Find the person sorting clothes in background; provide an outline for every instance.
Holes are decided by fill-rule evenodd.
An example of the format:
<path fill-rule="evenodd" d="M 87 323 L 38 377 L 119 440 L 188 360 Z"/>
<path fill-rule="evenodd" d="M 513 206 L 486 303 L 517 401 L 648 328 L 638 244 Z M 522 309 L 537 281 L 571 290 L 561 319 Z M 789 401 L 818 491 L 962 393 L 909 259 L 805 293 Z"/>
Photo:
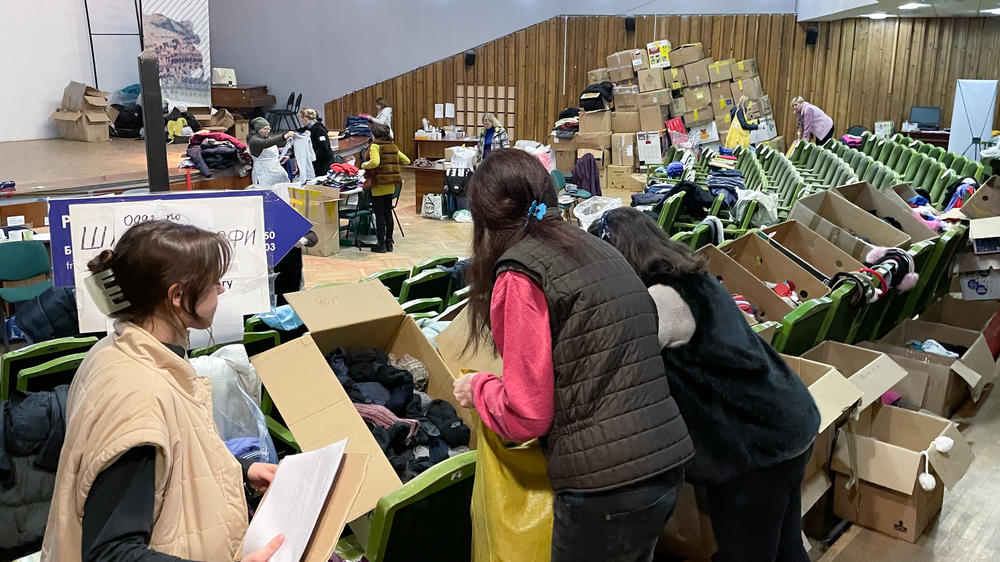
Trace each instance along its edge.
<path fill-rule="evenodd" d="M 747 96 L 741 96 L 737 104 L 730 108 L 730 115 L 731 119 L 730 128 L 725 141 L 725 148 L 729 149 L 733 149 L 738 146 L 749 147 L 751 143 L 750 131 L 759 129 L 758 124 L 748 121 L 747 112 L 750 101 Z"/>
<path fill-rule="evenodd" d="M 512 147 L 506 131 L 499 120 L 491 113 L 487 113 L 483 115 L 482 123 L 483 127 L 480 131 L 477 147 L 476 165 L 481 164 L 492 151 Z"/>
<path fill-rule="evenodd" d="M 797 135 L 797 140 L 814 140 L 818 144 L 824 144 L 833 136 L 835 128 L 833 120 L 820 108 L 805 101 L 800 95 L 792 100 L 792 107 L 798 120 Z"/>
<path fill-rule="evenodd" d="M 374 117 L 369 116 L 369 121 L 373 124 L 381 124 L 386 126 L 389 131 L 389 140 L 395 139 L 391 123 L 392 121 L 392 109 L 384 97 L 380 97 L 376 99 L 376 105 L 377 115 Z"/>
<path fill-rule="evenodd" d="M 592 224 L 589 231 L 621 252 L 643 281 L 655 303 L 658 315 L 658 338 L 670 388 L 694 441 L 695 457 L 684 466 L 687 480 L 707 486 L 713 532 L 719 547 L 714 561 L 810 561 L 801 540 L 801 483 L 820 421 L 819 412 L 807 388 L 770 345 L 754 333 L 732 296 L 706 269 L 705 259 L 673 240 L 649 216 L 629 207 L 610 210 Z"/>
<path fill-rule="evenodd" d="M 360 167 L 368 171 L 365 189 L 370 190 L 376 227 L 377 245 L 371 250 L 375 253 L 385 253 L 394 251 L 393 232 L 393 202 L 397 185 L 402 186 L 401 166 L 409 165 L 410 159 L 389 139 L 389 127 L 380 123 L 373 123 L 371 127 L 374 139 L 368 150 L 368 158 Z"/>
<path fill-rule="evenodd" d="M 315 176 L 323 176 L 329 173 L 330 166 L 333 162 L 333 154 L 329 137 L 329 133 L 315 109 L 307 108 L 299 111 L 300 119 L 303 125 L 298 132 L 309 131 L 315 159 L 313 165 Z"/>
<path fill-rule="evenodd" d="M 554 182 L 545 167 L 532 155 L 517 149 L 496 149 L 470 180 L 469 195 L 474 227 L 470 275 L 470 347 L 493 344 L 503 360 L 503 374 L 471 373 L 454 382 L 454 396 L 463 407 L 474 408 L 487 427 L 505 439 L 521 443 L 542 436 L 550 483 L 554 491 L 551 560 L 561 562 L 588 560 L 651 560 L 660 531 L 672 512 L 683 480 L 684 464 L 695 451 L 672 395 L 659 352 L 655 307 L 640 279 L 618 251 L 561 219 Z"/>
<path fill-rule="evenodd" d="M 87 265 L 97 282 L 88 288 L 101 310 L 115 319 L 114 330 L 89 351 L 73 379 L 66 406 L 67 427 L 56 476 L 41 557 L 42 561 L 139 561 L 161 562 L 237 560 L 249 520 L 243 482 L 262 492 L 271 484 L 278 465 L 238 461 L 222 442 L 213 420 L 210 379 L 198 375 L 187 359 L 188 329 L 209 329 L 224 288 L 220 281 L 231 264 L 232 251 L 226 236 L 159 219 L 133 226 L 120 237 L 113 250 L 105 249 Z M 266 561 L 279 549 L 284 537 L 278 536 L 263 550 L 242 558 L 244 562 Z"/>

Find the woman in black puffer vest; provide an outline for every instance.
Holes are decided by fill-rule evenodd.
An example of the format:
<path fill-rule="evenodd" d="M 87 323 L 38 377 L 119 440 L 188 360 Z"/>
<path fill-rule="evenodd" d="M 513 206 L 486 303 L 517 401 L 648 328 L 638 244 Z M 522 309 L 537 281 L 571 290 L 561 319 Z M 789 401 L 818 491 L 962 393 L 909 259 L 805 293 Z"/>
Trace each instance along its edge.
<path fill-rule="evenodd" d="M 780 560 L 809 561 L 801 540 L 800 487 L 821 417 L 807 388 L 773 348 L 754 333 L 728 291 L 705 270 L 704 259 L 673 240 L 647 216 L 631 207 L 611 210 L 591 226 L 590 232 L 617 248 L 634 267 L 657 305 L 661 352 L 672 391 L 694 441 L 696 457 L 686 465 L 686 480 L 707 486 L 714 532 L 720 550 L 715 560 L 751 562 Z"/>

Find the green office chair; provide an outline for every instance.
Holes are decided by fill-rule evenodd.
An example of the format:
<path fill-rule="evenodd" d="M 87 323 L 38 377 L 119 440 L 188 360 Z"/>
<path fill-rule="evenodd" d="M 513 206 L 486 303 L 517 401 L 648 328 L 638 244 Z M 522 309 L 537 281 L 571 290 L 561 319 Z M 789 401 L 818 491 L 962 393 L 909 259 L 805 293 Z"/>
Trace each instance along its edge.
<path fill-rule="evenodd" d="M 941 165 L 937 171 L 944 171 L 938 175 L 929 191 L 931 198 L 931 202 L 934 207 L 938 209 L 942 209 L 949 202 L 944 200 L 946 193 L 947 187 L 960 178 L 952 169 L 944 169 Z"/>
<path fill-rule="evenodd" d="M 657 223 L 663 230 L 669 234 L 679 213 L 681 203 L 685 192 L 679 192 L 669 197 L 663 202 L 660 214 L 658 218 Z"/>
<path fill-rule="evenodd" d="M 900 154 L 894 166 L 890 167 L 895 174 L 900 175 L 904 173 L 911 159 L 913 159 L 917 153 L 910 149 L 904 149 Z"/>
<path fill-rule="evenodd" d="M 419 553 L 418 558 L 440 562 L 456 562 L 469 560 L 472 547 L 472 521 L 469 514 L 478 451 L 470 451 L 440 462 L 394 491 L 382 497 L 373 511 L 363 521 L 370 529 L 366 545 L 360 544 L 356 535 L 340 539 L 336 550 L 337 554 L 362 553 L 369 562 L 396 562 L 414 560 L 414 553 Z M 442 529 L 447 529 L 447 540 L 442 537 Z"/>
<path fill-rule="evenodd" d="M 858 341 L 869 341 L 875 339 L 876 329 L 884 316 L 888 307 L 892 300 L 892 294 L 883 296 L 880 300 L 868 305 L 863 312 L 861 316 L 859 325 L 853 337 L 853 341 L 847 343 L 854 343 Z M 888 274 L 889 268 L 885 266 L 877 266 L 871 269 L 873 269 L 879 272 L 883 277 Z"/>
<path fill-rule="evenodd" d="M 253 332 L 245 332 L 242 342 L 249 358 L 274 348 L 281 344 L 281 340 L 277 331 L 273 330 Z M 194 349 L 189 352 L 189 357 L 193 358 L 205 356 L 214 353 L 226 345 L 232 345 L 237 342 L 232 342 Z"/>
<path fill-rule="evenodd" d="M 453 267 L 460 259 L 456 256 L 438 256 L 436 257 L 428 258 L 416 264 L 412 269 L 410 277 L 414 277 L 423 272 L 430 269 L 434 269 L 439 266 L 446 267 Z"/>
<path fill-rule="evenodd" d="M 944 148 L 937 146 L 932 146 L 932 148 L 927 152 L 927 156 L 935 161 L 939 161 L 943 154 L 946 152 Z"/>
<path fill-rule="evenodd" d="M 433 312 L 434 315 L 438 314 L 443 308 L 444 303 L 440 297 L 431 297 L 429 298 L 421 298 L 408 301 L 401 305 L 404 311 L 408 314 L 412 315 L 420 313 Z"/>
<path fill-rule="evenodd" d="M 450 274 L 438 269 L 429 269 L 403 281 L 402 287 L 400 292 L 399 301 L 403 303 L 419 299 L 430 298 L 439 298 L 443 310 L 444 303 L 448 302 L 452 292 L 452 278 Z"/>
<path fill-rule="evenodd" d="M 934 272 L 935 278 L 930 279 L 933 284 L 928 288 L 933 290 L 921 304 L 917 312 L 921 312 L 926 305 L 947 293 L 949 289 L 952 275 L 953 263 L 956 257 L 966 245 L 968 237 L 968 224 L 960 223 L 940 237 L 939 240 L 945 243 Z"/>
<path fill-rule="evenodd" d="M 781 328 L 772 342 L 773 347 L 779 352 L 791 355 L 798 355 L 814 347 L 822 338 L 821 330 L 832 303 L 830 297 L 821 297 L 804 302 L 789 313 L 781 321 Z"/>
<path fill-rule="evenodd" d="M 60 385 L 71 384 L 73 377 L 88 353 L 84 352 L 65 355 L 35 366 L 23 369 L 18 372 L 16 386 L 17 390 L 34 392 L 51 390 Z"/>
<path fill-rule="evenodd" d="M 960 177 L 973 177 L 978 182 L 983 182 L 984 166 L 982 163 L 969 160 L 960 173 L 959 172 Z"/>
<path fill-rule="evenodd" d="M 411 270 L 404 268 L 398 268 L 396 269 L 387 269 L 379 271 L 367 277 L 370 280 L 377 280 L 387 287 L 392 295 L 398 298 L 404 281 L 411 276 Z"/>
<path fill-rule="evenodd" d="M 771 340 L 765 339 L 766 343 L 771 344 L 780 331 L 781 327 L 780 323 L 772 321 L 766 321 L 768 322 L 759 323 L 752 326 L 752 330 L 756 333 L 759 334 L 768 330 L 773 329 L 773 332 L 770 339 Z"/>
<path fill-rule="evenodd" d="M 32 240 L 30 241 L 12 241 L 0 243 L 0 304 L 0 329 L 5 353 L 10 350 L 7 326 L 6 302 L 12 305 L 31 300 L 53 286 L 51 279 L 49 253 L 44 243 Z M 9 282 L 21 282 L 45 275 L 44 281 L 13 287 L 1 286 Z"/>
<path fill-rule="evenodd" d="M 939 163 L 940 163 L 948 169 L 954 161 L 956 154 L 948 151 L 944 151 L 938 159 Z"/>
<path fill-rule="evenodd" d="M 671 240 L 675 241 L 690 247 L 693 236 L 693 231 L 682 231 L 670 236 Z"/>
<path fill-rule="evenodd" d="M 5 353 L 0 359 L 0 402 L 8 400 L 11 392 L 16 389 L 17 380 L 16 376 L 20 371 L 43 364 L 63 356 L 88 352 L 98 341 L 98 337 L 90 337 L 65 337 L 37 343 L 29 346 Z"/>

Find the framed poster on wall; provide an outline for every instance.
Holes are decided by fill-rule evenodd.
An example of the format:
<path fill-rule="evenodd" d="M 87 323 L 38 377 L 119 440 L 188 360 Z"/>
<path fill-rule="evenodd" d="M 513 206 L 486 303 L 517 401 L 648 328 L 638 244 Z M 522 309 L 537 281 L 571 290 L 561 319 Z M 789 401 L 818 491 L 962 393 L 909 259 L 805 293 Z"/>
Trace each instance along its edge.
<path fill-rule="evenodd" d="M 211 73 L 209 19 L 209 0 L 142 0 L 144 46 L 155 50 L 159 62 L 160 84 L 163 100 L 172 107 L 176 105 L 211 107 Z"/>

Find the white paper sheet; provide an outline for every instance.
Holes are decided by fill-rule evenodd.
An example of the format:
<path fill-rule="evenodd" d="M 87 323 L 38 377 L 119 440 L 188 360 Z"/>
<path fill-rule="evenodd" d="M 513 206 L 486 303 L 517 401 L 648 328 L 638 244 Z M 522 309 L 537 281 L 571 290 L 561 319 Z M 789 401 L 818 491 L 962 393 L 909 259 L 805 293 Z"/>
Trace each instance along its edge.
<path fill-rule="evenodd" d="M 444 104 L 436 103 L 434 106 L 434 118 L 444 118 Z"/>
<path fill-rule="evenodd" d="M 445 118 L 455 118 L 455 112 L 456 108 L 454 103 L 445 103 Z"/>
<path fill-rule="evenodd" d="M 305 551 L 339 469 L 347 443 L 347 438 L 326 447 L 309 452 L 286 456 L 281 462 L 266 496 L 250 524 L 244 539 L 243 556 L 261 549 L 276 536 L 285 534 L 285 542 L 271 558 L 270 562 L 298 562 Z"/>

